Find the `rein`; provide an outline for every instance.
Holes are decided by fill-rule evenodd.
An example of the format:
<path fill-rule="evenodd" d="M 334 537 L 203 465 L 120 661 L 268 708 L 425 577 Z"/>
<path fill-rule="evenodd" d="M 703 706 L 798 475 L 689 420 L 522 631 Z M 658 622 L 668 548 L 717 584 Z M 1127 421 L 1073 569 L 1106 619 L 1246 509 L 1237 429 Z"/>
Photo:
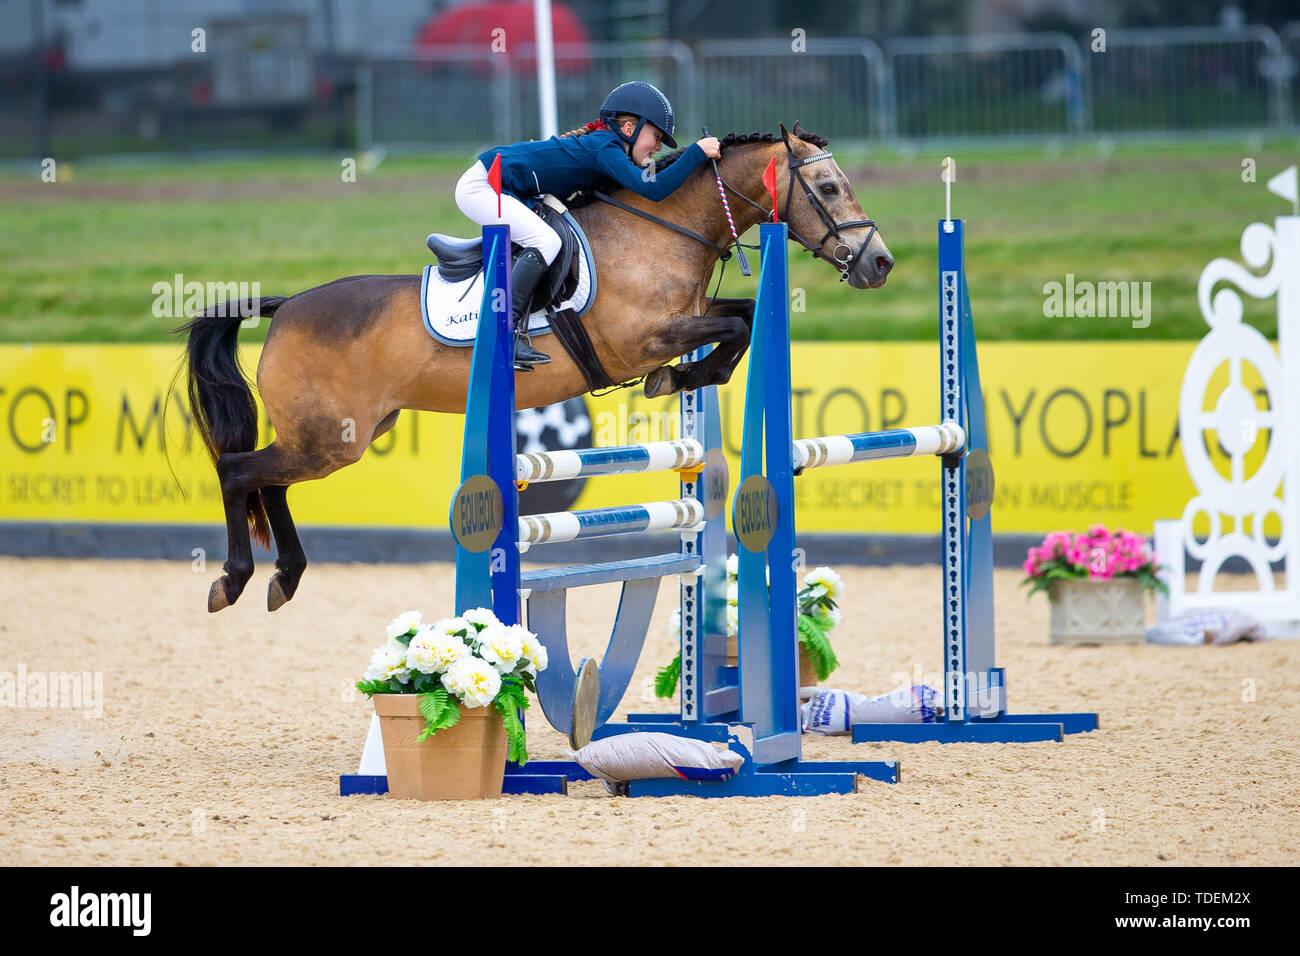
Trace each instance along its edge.
<path fill-rule="evenodd" d="M 722 266 L 718 281 L 703 313 L 708 313 L 717 297 L 722 279 L 725 275 L 726 265 L 732 254 L 729 248 L 718 246 L 700 234 L 617 200 L 597 190 L 591 192 L 597 199 L 679 233 L 697 241 L 718 253 Z M 637 384 L 639 380 L 618 385 L 614 388 L 622 388 Z M 736 243 L 737 249 L 743 245 L 737 237 Z M 593 395 L 606 394 L 592 392 Z M 755 245 L 748 248 L 758 249 Z"/>
<path fill-rule="evenodd" d="M 694 239 L 719 253 L 724 260 L 730 256 L 728 249 L 716 245 L 700 234 L 619 201 L 597 190 L 593 190 L 592 194 L 600 200 Z"/>

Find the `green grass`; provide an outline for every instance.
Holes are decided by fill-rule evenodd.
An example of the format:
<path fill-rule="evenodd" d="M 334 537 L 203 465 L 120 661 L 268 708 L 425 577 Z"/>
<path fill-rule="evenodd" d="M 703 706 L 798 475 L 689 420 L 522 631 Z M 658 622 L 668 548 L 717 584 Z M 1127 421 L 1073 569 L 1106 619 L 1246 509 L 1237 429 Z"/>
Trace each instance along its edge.
<path fill-rule="evenodd" d="M 254 160 L 61 166 L 58 184 L 41 184 L 35 170 L 0 173 L 0 342 L 157 342 L 177 320 L 152 316 L 153 285 L 181 272 L 187 280 L 260 282 L 263 295 L 290 294 L 350 273 L 416 273 L 429 260 L 422 241 L 430 230 L 469 235 L 476 229 L 456 210 L 451 191 L 464 159 L 394 157 L 353 185 L 340 181 L 340 157 L 274 157 Z M 1297 158 L 1295 141 L 1250 147 L 1229 141 L 1156 147 L 1120 146 L 1107 155 L 1087 144 L 1048 154 L 1041 148 L 959 150 L 953 212 L 966 220 L 969 281 L 981 339 L 1195 339 L 1204 332 L 1194 292 L 1199 272 L 1213 256 L 1239 258 L 1238 241 L 1244 225 L 1286 212 L 1285 203 L 1267 192 L 1263 181 Z M 860 293 L 839 282 L 833 269 L 791 246 L 791 287 L 805 289 L 807 310 L 794 315 L 794 335 L 801 339 L 929 340 L 935 320 L 935 223 L 943 211 L 937 153 L 837 152 L 869 216 L 877 220 L 898 264 L 885 289 Z M 1042 316 L 1044 283 L 1063 280 L 1068 272 L 1080 280 L 1151 281 L 1151 328 L 1136 331 L 1126 319 L 1050 319 Z M 722 295 L 753 295 L 754 279 L 742 279 L 734 261 L 727 268 Z M 1267 333 L 1275 333 L 1270 307 L 1248 304 L 1248 312 Z M 1247 155 L 1257 160 L 1259 183 L 1242 184 L 1241 161 Z M 252 341 L 265 333 L 264 328 L 242 333 Z"/>

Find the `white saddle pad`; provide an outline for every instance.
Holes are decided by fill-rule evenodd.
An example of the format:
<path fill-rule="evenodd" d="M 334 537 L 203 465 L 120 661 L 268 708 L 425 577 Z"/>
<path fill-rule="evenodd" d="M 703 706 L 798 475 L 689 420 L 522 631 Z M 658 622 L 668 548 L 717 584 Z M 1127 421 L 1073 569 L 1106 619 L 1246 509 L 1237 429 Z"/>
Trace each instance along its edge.
<path fill-rule="evenodd" d="M 436 265 L 427 265 L 423 272 L 421 290 L 421 309 L 425 327 L 438 341 L 455 346 L 472 346 L 477 332 L 483 289 L 483 274 L 481 270 L 475 276 L 456 282 L 447 282 L 438 273 Z M 586 314 L 592 290 L 590 254 L 584 241 L 579 244 L 579 280 L 573 296 L 557 306 L 557 311 L 571 308 L 579 315 Z M 529 316 L 529 331 L 531 335 L 550 334 L 550 328 L 545 311 L 539 309 Z"/>

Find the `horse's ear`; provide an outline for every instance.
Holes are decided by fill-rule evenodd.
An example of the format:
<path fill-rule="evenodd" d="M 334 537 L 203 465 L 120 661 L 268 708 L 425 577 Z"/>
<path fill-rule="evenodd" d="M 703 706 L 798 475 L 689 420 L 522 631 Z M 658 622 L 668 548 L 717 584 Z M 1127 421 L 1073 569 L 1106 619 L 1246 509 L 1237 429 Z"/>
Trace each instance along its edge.
<path fill-rule="evenodd" d="M 789 147 L 789 134 L 785 127 L 783 123 L 779 124 L 779 126 L 783 142 Z"/>
<path fill-rule="evenodd" d="M 807 135 L 807 131 L 803 129 L 800 121 L 796 120 L 792 131 L 794 136 L 803 140 Z"/>

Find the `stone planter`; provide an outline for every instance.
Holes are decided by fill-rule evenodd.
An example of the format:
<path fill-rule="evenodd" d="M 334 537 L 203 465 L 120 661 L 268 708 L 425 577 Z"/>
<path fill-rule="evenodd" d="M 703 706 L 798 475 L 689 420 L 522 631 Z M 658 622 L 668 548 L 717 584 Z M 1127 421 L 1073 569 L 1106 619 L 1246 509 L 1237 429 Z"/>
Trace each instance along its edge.
<path fill-rule="evenodd" d="M 1086 579 L 1053 582 L 1050 588 L 1051 606 L 1051 645 L 1067 645 L 1139 644 L 1145 642 L 1145 596 L 1140 582 L 1134 578 Z"/>
<path fill-rule="evenodd" d="M 382 734 L 390 797 L 424 800 L 465 800 L 501 797 L 508 742 L 501 715 L 493 706 L 470 708 L 461 705 L 459 723 L 417 743 L 417 738 L 426 725 L 418 709 L 416 694 L 377 694 L 372 697 Z"/>
<path fill-rule="evenodd" d="M 819 684 L 815 669 L 809 657 L 805 648 L 801 643 L 798 648 L 799 687 L 811 687 Z M 737 636 L 729 636 L 726 642 L 726 666 L 731 667 L 738 666 Z"/>

